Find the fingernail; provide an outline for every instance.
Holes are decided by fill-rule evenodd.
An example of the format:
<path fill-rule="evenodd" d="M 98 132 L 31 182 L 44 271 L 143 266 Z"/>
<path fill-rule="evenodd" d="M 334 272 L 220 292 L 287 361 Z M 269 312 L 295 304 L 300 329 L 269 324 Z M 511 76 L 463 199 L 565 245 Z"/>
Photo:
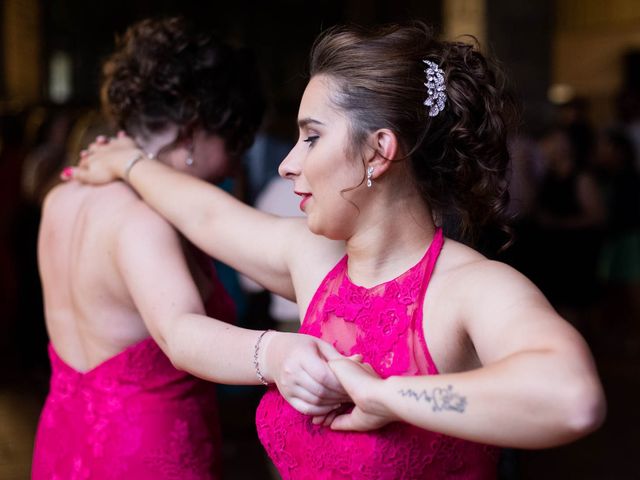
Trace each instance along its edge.
<path fill-rule="evenodd" d="M 64 180 L 67 180 L 72 178 L 73 174 L 73 168 L 71 167 L 66 167 L 62 170 L 61 174 L 61 178 Z"/>

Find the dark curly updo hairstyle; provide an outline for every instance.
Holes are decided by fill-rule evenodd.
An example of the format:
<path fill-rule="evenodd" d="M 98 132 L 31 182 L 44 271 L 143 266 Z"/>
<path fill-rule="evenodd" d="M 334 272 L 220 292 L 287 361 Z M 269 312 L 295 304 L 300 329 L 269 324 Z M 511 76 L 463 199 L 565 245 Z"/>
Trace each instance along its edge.
<path fill-rule="evenodd" d="M 447 223 L 463 240 L 474 241 L 481 227 L 491 224 L 504 228 L 504 214 L 508 200 L 506 175 L 509 162 L 507 147 L 507 113 L 515 112 L 498 69 L 471 44 L 438 40 L 431 28 L 419 21 L 406 25 L 387 25 L 373 29 L 339 26 L 328 30 L 317 39 L 312 50 L 310 62 L 310 76 L 327 75 L 338 89 L 330 98 L 335 105 L 349 116 L 352 144 L 361 149 L 368 134 L 380 128 L 388 128 L 395 132 L 407 160 L 411 162 L 415 182 L 439 223 Z M 444 110 L 431 118 L 425 102 L 427 96 L 424 59 L 434 62 L 444 71 L 447 98 Z"/>
<path fill-rule="evenodd" d="M 101 99 L 104 111 L 121 128 L 132 134 L 150 135 L 172 124 L 184 131 L 197 127 L 224 137 L 228 153 L 240 156 L 253 142 L 255 134 L 261 123 L 265 104 L 258 70 L 252 54 L 246 49 L 233 47 L 223 42 L 214 33 L 197 30 L 180 17 L 159 19 L 145 19 L 129 27 L 123 36 L 117 39 L 115 52 L 106 59 L 103 68 Z"/>

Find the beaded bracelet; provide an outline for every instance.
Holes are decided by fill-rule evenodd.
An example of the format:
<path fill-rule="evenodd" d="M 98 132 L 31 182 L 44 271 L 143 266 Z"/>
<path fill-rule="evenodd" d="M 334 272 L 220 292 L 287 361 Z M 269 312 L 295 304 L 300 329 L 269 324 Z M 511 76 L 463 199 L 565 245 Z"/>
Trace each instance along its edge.
<path fill-rule="evenodd" d="M 141 160 L 145 158 L 145 155 L 141 152 L 139 152 L 136 156 L 129 161 L 126 166 L 124 171 L 123 178 L 124 179 L 126 183 L 130 183 L 129 180 L 129 175 L 131 170 L 136 163 Z"/>
<path fill-rule="evenodd" d="M 259 336 L 256 342 L 254 349 L 254 353 L 253 362 L 256 373 L 259 380 L 263 385 L 268 386 L 269 382 L 265 379 L 260 369 L 258 360 L 261 341 L 265 334 L 273 330 L 264 330 Z"/>

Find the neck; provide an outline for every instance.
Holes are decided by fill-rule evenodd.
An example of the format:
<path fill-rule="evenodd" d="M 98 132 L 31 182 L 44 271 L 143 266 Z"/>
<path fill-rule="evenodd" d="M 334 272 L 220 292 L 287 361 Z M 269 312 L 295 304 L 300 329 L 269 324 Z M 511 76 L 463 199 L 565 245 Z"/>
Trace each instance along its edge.
<path fill-rule="evenodd" d="M 140 148 L 150 157 L 155 158 L 160 150 L 164 147 L 174 142 L 178 135 L 178 126 L 170 125 L 161 131 L 146 135 L 142 134 L 134 135 L 133 139 Z"/>
<path fill-rule="evenodd" d="M 435 233 L 435 226 L 430 209 L 426 206 L 417 192 L 413 192 L 402 197 L 395 195 L 393 200 L 381 193 L 363 213 L 362 220 L 355 233 L 347 241 L 346 248 L 348 256 L 348 270 L 351 280 L 358 285 L 369 287 L 395 278 L 416 264 L 423 256 Z"/>

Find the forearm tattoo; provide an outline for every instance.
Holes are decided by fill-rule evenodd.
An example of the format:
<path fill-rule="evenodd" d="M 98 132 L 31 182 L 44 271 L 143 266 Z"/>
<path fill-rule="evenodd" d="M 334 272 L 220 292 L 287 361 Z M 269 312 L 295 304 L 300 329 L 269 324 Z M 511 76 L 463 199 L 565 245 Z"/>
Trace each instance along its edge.
<path fill-rule="evenodd" d="M 401 396 L 406 397 L 413 398 L 417 401 L 425 401 L 431 404 L 433 412 L 436 412 L 449 410 L 463 413 L 466 407 L 467 403 L 466 397 L 460 395 L 452 390 L 453 387 L 450 385 L 446 388 L 434 388 L 430 394 L 428 390 L 422 390 L 421 392 L 417 392 L 411 389 L 403 389 L 398 392 Z"/>

